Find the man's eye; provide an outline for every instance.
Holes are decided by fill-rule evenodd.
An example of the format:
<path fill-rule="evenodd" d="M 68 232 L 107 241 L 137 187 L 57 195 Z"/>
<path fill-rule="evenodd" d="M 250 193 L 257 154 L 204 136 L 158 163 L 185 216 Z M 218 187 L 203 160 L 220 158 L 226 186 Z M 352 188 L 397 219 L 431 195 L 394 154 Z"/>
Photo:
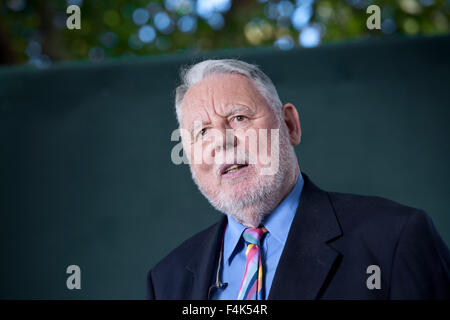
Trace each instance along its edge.
<path fill-rule="evenodd" d="M 195 141 L 197 141 L 202 137 L 206 135 L 208 128 L 203 128 L 197 132 L 195 136 Z"/>
<path fill-rule="evenodd" d="M 244 121 L 246 117 L 241 115 L 237 116 L 235 116 L 234 119 L 235 121 L 240 122 Z"/>

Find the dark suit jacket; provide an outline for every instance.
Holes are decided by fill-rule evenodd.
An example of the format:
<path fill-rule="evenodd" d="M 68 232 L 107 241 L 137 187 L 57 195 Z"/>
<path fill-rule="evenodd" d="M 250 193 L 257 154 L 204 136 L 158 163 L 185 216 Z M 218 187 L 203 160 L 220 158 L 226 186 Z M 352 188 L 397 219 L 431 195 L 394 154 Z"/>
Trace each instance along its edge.
<path fill-rule="evenodd" d="M 378 197 L 347 194 L 323 191 L 312 183 L 303 172 L 304 183 L 299 206 L 289 232 L 269 293 L 269 299 L 450 299 L 450 252 L 436 230 L 431 220 L 424 211 L 402 205 L 392 201 Z M 225 214 L 219 222 L 189 239 L 174 250 L 150 271 L 147 278 L 147 299 L 208 299 L 208 291 L 216 271 L 221 239 L 226 221 Z M 368 274 L 366 268 L 371 265 L 377 265 L 380 269 L 381 289 L 368 289 L 366 282 L 372 273 Z"/>

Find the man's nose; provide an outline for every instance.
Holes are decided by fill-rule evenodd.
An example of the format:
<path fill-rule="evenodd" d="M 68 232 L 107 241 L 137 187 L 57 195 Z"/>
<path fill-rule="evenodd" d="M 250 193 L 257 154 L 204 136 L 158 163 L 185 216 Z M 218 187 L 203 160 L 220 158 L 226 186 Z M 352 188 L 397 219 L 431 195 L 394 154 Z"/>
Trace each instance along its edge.
<path fill-rule="evenodd" d="M 215 158 L 218 153 L 222 152 L 226 153 L 228 151 L 226 150 L 234 149 L 237 145 L 237 138 L 232 129 L 227 128 L 223 127 L 224 128 L 217 129 L 213 147 L 211 152 L 211 156 Z"/>

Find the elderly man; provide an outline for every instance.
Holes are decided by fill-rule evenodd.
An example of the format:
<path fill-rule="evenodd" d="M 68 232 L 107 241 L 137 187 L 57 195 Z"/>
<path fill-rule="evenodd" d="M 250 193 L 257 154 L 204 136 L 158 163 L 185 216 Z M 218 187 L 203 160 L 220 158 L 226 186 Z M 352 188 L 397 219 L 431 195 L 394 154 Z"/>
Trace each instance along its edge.
<path fill-rule="evenodd" d="M 176 89 L 176 111 L 182 135 L 183 148 L 188 158 L 193 179 L 202 193 L 216 209 L 225 213 L 219 222 L 189 239 L 174 250 L 150 271 L 147 278 L 147 298 L 152 299 L 429 299 L 450 299 L 450 254 L 428 216 L 422 211 L 383 198 L 327 192 L 314 185 L 305 173 L 300 171 L 294 148 L 301 141 L 301 129 L 297 109 L 290 103 L 282 104 L 271 80 L 256 66 L 237 60 L 204 60 L 182 72 L 182 84 Z"/>

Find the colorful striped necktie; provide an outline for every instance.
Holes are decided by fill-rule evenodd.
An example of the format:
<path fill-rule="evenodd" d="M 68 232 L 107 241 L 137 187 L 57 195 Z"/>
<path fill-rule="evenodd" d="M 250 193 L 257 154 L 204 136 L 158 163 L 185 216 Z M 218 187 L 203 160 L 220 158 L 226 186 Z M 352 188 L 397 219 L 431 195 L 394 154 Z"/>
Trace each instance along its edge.
<path fill-rule="evenodd" d="M 237 300 L 262 300 L 264 299 L 262 295 L 263 275 L 261 256 L 260 242 L 263 236 L 268 230 L 264 227 L 259 228 L 249 228 L 245 229 L 242 236 L 247 244 L 246 255 L 246 265 Z"/>

